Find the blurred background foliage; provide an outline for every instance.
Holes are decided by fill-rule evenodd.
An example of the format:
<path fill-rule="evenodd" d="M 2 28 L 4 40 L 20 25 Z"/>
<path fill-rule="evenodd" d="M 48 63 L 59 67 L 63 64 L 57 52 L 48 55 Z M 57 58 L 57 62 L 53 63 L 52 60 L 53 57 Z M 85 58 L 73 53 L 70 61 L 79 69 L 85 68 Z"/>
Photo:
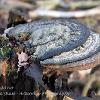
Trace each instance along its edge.
<path fill-rule="evenodd" d="M 0 0 L 0 26 L 2 27 L 6 27 L 8 15 L 8 12 L 11 10 L 15 10 L 16 13 L 18 13 L 25 18 L 28 22 L 33 20 L 47 18 L 65 18 L 76 19 L 80 21 L 85 24 L 92 29 L 97 32 L 100 32 L 100 0 Z"/>

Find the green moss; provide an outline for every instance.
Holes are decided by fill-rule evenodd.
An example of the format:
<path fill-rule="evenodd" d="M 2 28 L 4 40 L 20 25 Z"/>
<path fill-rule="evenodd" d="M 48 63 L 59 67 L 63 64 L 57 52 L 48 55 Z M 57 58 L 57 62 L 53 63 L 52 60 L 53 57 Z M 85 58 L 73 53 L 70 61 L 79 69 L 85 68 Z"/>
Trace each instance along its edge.
<path fill-rule="evenodd" d="M 8 46 L 2 46 L 4 47 L 0 48 L 0 56 L 3 57 L 9 57 L 11 52 L 11 48 Z"/>
<path fill-rule="evenodd" d="M 17 79 L 18 78 L 17 69 L 14 69 L 12 70 L 10 65 L 8 65 L 6 71 L 6 77 L 9 77 L 11 73 L 12 75 L 13 73 L 14 79 Z"/>
<path fill-rule="evenodd" d="M 6 76 L 9 76 L 11 71 L 11 67 L 12 66 L 8 65 L 6 71 Z"/>

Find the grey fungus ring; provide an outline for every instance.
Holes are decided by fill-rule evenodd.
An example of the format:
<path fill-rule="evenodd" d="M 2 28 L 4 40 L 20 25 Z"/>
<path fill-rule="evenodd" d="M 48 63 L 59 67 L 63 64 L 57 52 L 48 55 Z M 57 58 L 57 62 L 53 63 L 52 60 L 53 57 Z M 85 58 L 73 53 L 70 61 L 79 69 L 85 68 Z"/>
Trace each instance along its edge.
<path fill-rule="evenodd" d="M 64 19 L 52 19 L 48 20 L 44 20 L 36 21 L 30 23 L 24 24 L 19 25 L 13 28 L 7 33 L 6 33 L 9 37 L 13 37 L 12 36 L 16 38 L 16 40 L 20 40 L 20 37 L 18 36 L 23 36 L 23 34 L 27 36 L 28 36 L 28 40 L 23 40 L 27 48 L 35 47 L 34 48 L 33 52 L 34 51 L 32 55 L 39 59 L 41 64 L 44 68 L 57 70 L 66 71 L 70 71 L 86 69 L 94 67 L 99 64 L 100 64 L 100 34 L 92 32 L 91 30 L 84 25 L 76 21 Z"/>

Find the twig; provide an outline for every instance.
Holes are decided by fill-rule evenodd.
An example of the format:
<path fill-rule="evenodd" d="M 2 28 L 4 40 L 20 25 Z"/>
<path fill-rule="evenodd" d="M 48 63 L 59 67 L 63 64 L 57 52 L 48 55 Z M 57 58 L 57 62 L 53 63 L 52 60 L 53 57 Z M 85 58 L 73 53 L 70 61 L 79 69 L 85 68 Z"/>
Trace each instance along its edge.
<path fill-rule="evenodd" d="M 85 17 L 89 16 L 100 15 L 100 7 L 95 7 L 97 8 L 93 8 L 88 10 L 74 11 L 60 11 L 50 10 L 38 9 L 34 11 L 29 11 L 29 16 L 32 18 L 40 16 L 40 17 L 44 17 L 44 16 L 48 17 L 61 18 L 76 18 Z"/>

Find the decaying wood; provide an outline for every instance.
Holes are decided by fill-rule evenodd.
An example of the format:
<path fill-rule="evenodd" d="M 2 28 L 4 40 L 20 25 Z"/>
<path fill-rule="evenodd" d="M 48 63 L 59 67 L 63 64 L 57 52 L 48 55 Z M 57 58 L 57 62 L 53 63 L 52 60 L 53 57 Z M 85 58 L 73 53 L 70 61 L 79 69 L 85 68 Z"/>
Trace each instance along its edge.
<path fill-rule="evenodd" d="M 4 84 L 6 84 L 6 73 L 8 65 L 8 62 L 6 58 L 5 60 L 1 61 L 0 62 L 0 72 L 2 73 L 0 73 L 3 77 Z"/>

